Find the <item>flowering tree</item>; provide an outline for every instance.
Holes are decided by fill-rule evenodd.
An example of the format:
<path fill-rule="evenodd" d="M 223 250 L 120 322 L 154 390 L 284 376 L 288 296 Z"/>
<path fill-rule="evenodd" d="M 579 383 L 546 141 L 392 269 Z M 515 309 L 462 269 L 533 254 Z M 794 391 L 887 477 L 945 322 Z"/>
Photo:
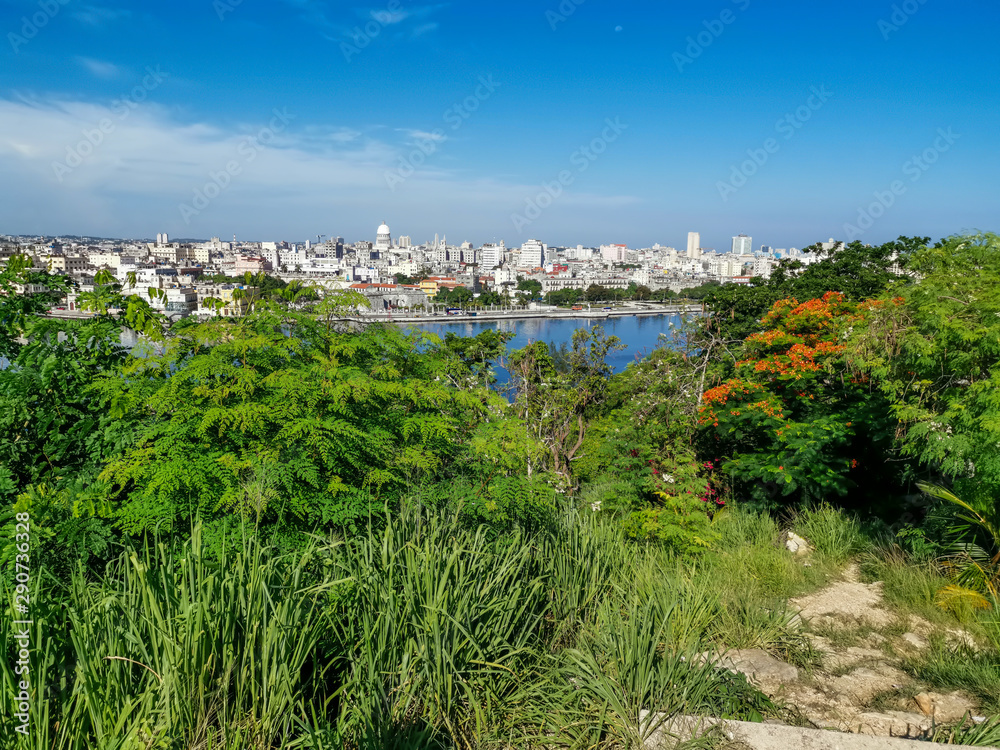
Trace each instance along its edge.
<path fill-rule="evenodd" d="M 890 454 L 895 423 L 885 397 L 863 376 L 852 371 L 845 360 L 845 343 L 853 327 L 863 323 L 870 311 L 885 302 L 850 303 L 842 293 L 829 291 L 821 298 L 801 303 L 794 298 L 777 301 L 762 321 L 765 331 L 749 336 L 743 344 L 743 358 L 735 364 L 735 376 L 704 393 L 699 418 L 706 452 L 722 460 L 722 470 L 732 478 L 740 495 L 772 504 L 781 496 L 804 501 L 843 497 L 860 485 L 880 484 L 887 470 L 884 457 Z"/>

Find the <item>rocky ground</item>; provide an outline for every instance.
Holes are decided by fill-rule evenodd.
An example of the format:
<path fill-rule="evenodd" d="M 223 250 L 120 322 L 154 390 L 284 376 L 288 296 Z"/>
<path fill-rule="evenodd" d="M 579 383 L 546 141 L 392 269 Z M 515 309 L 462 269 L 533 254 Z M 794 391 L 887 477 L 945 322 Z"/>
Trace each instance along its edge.
<path fill-rule="evenodd" d="M 769 696 L 798 712 L 804 726 L 886 737 L 922 738 L 937 725 L 959 722 L 967 715 L 976 716 L 978 707 L 973 699 L 959 692 L 937 693 L 918 683 L 900 668 L 905 658 L 930 647 L 930 638 L 941 628 L 918 616 L 893 614 L 884 604 L 881 583 L 862 583 L 856 565 L 846 570 L 842 579 L 813 594 L 789 602 L 798 613 L 798 624 L 816 652 L 816 665 L 806 670 L 786 663 L 761 650 L 729 651 L 720 664 L 745 674 Z M 969 634 L 955 628 L 940 633 L 951 641 L 975 645 Z"/>

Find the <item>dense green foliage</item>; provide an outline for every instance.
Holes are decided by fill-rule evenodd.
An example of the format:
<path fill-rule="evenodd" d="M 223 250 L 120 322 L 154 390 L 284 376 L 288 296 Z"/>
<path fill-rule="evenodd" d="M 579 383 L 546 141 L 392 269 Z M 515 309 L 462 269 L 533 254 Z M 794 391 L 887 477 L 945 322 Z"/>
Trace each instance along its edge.
<path fill-rule="evenodd" d="M 707 306 L 640 361 L 614 374 L 607 360 L 622 344 L 599 327 L 577 331 L 565 347 L 538 342 L 507 352 L 510 335 L 492 331 L 471 338 L 349 323 L 361 295 L 244 276 L 238 296 L 243 315 L 168 323 L 149 303 L 162 293 L 129 294 L 106 272 L 79 301 L 94 317 L 68 320 L 43 315 L 70 283 L 14 256 L 0 274 L 0 481 L 3 567 L 14 563 L 15 514 L 30 514 L 35 587 L 45 586 L 36 615 L 47 699 L 36 703 L 37 748 L 219 748 L 634 746 L 657 727 L 639 712 L 701 711 L 756 719 L 781 710 L 747 684 L 689 656 L 713 648 L 763 648 L 808 666 L 810 650 L 791 626 L 783 602 L 876 542 L 923 565 L 920 569 L 879 562 L 891 596 L 944 608 L 961 619 L 996 607 L 1000 497 L 1000 238 L 984 235 L 943 240 L 903 239 L 875 248 L 853 243 L 806 267 L 784 264 L 765 284 L 691 289 Z M 984 694 L 996 684 L 993 671 L 961 672 L 953 653 L 912 667 L 945 686 L 968 674 Z M 815 568 L 798 566 L 781 547 L 777 518 L 787 519 L 817 547 Z M 488 304 L 462 288 L 441 294 L 451 304 Z M 559 297 L 559 302 L 610 298 L 592 288 Z M 534 298 L 541 288 L 524 281 L 509 297 Z M 637 286 L 621 296 L 670 299 Z M 510 375 L 498 388 L 497 363 Z M 11 684 L 8 658 L 0 673 Z"/>
<path fill-rule="evenodd" d="M 738 515 L 719 522 L 719 532 L 733 553 L 716 552 L 692 570 L 656 545 L 633 547 L 614 524 L 564 511 L 549 530 L 534 535 L 516 530 L 498 540 L 453 518 L 414 507 L 345 541 L 323 537 L 293 556 L 262 545 L 250 530 L 240 530 L 221 559 L 196 525 L 187 540 L 163 541 L 117 555 L 93 581 L 75 571 L 65 604 L 52 601 L 51 580 L 40 571 L 34 640 L 39 646 L 35 732 L 28 746 L 38 750 L 212 747 L 239 750 L 248 748 L 531 747 L 630 746 L 682 711 L 756 720 L 782 712 L 742 678 L 692 658 L 715 644 L 772 648 L 790 658 L 808 658 L 808 650 L 786 612 L 762 609 L 824 575 L 824 571 L 784 566 L 777 525 L 763 517 Z M 0 664 L 0 680 L 8 691 L 15 676 L 6 657 Z M 9 645 L 10 623 L 2 620 L 0 636 Z M 17 748 L 13 737 L 3 736 L 0 749 Z M 656 712 L 647 723 L 639 720 L 645 710 Z"/>

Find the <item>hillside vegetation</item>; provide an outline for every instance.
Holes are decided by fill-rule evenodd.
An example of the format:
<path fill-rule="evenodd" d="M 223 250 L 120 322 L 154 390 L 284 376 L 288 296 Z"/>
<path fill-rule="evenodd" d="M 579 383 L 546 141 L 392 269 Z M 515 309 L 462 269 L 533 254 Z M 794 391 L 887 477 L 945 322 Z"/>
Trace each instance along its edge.
<path fill-rule="evenodd" d="M 1 585 L 13 600 L 16 523 L 31 517 L 32 736 L 0 738 L 0 748 L 149 749 L 639 747 L 678 714 L 815 724 L 804 707 L 811 674 L 839 676 L 829 654 L 865 647 L 908 678 L 903 692 L 880 692 L 850 709 L 873 712 L 911 701 L 919 690 L 960 691 L 979 717 L 1000 712 L 1000 237 L 980 234 L 945 239 L 905 238 L 878 248 L 854 243 L 803 269 L 791 261 L 751 287 L 722 286 L 706 291 L 708 309 L 622 373 L 613 375 L 606 359 L 621 343 L 598 328 L 575 333 L 571 346 L 555 351 L 541 341 L 508 353 L 506 333 L 463 338 L 340 322 L 354 293 L 272 289 L 249 301 L 247 316 L 169 324 L 106 273 L 82 300 L 95 314 L 87 320 L 47 319 L 48 297 L 16 294 L 18 284 L 44 284 L 57 293 L 67 285 L 14 256 L 0 274 L 0 394 Z M 888 616 L 878 627 L 808 619 L 801 599 L 845 579 L 878 588 Z M 762 651 L 807 676 L 782 690 L 724 668 L 727 652 Z M 927 732 L 941 741 L 995 742 L 997 725 L 960 716 Z M 0 633 L 8 651 L 0 666 L 5 693 L 17 694 L 12 620 L 4 613 Z M 809 554 L 795 555 L 784 544 L 789 531 L 807 540 Z M 502 393 L 492 370 L 500 362 L 512 377 Z M 142 334 L 131 352 L 117 343 L 125 330 Z"/>

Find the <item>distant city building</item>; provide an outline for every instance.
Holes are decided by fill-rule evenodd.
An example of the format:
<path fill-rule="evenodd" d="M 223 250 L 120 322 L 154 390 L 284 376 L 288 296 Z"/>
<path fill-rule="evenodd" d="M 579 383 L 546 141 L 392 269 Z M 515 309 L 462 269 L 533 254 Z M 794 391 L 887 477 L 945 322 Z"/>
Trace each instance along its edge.
<path fill-rule="evenodd" d="M 752 255 L 752 238 L 744 234 L 733 237 L 732 252 L 738 255 Z"/>
<path fill-rule="evenodd" d="M 411 237 L 406 235 L 401 235 L 397 241 L 397 246 L 400 248 L 407 249 L 412 246 L 412 241 Z"/>
<path fill-rule="evenodd" d="M 687 255 L 688 259 L 697 259 L 701 254 L 701 246 L 700 233 L 696 232 L 689 232 L 688 238 Z"/>
<path fill-rule="evenodd" d="M 387 251 L 391 249 L 392 243 L 391 231 L 387 225 L 384 223 L 377 229 L 377 236 L 375 246 L 376 251 Z"/>
<path fill-rule="evenodd" d="M 544 265 L 546 245 L 537 240 L 528 240 L 521 246 L 520 261 L 519 266 L 526 268 L 534 268 Z"/>
<path fill-rule="evenodd" d="M 482 270 L 490 270 L 500 265 L 504 262 L 505 248 L 503 243 L 498 245 L 487 243 L 480 249 L 480 263 Z"/>
<path fill-rule="evenodd" d="M 616 263 L 624 263 L 627 259 L 628 249 L 627 245 L 616 244 L 602 246 L 600 249 L 602 259 L 609 262 Z"/>

